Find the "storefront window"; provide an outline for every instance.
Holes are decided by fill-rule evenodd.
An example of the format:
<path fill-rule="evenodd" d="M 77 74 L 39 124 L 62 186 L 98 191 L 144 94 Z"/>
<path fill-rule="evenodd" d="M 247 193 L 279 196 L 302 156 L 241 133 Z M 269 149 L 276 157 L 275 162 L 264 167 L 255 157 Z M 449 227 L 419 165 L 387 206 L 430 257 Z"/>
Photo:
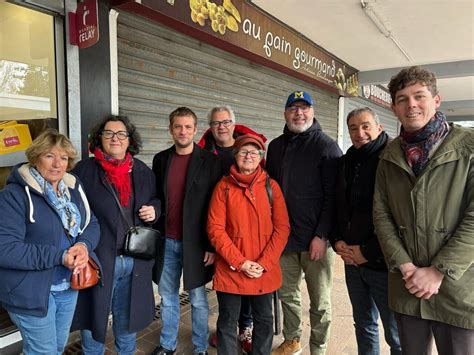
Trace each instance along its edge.
<path fill-rule="evenodd" d="M 55 47 L 54 28 L 54 20 L 53 16 L 0 0 L 0 188 L 2 188 L 6 173 L 9 167 L 25 160 L 24 152 L 30 141 L 36 137 L 46 127 L 58 127 Z"/>

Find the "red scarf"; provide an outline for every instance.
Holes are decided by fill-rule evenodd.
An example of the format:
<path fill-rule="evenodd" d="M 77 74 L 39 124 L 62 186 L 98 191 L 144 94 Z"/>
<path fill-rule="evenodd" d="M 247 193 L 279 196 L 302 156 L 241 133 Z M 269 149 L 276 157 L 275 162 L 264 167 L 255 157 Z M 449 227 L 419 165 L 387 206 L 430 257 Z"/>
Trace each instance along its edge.
<path fill-rule="evenodd" d="M 130 174 L 133 164 L 133 160 L 131 155 L 128 151 L 124 159 L 116 159 L 106 154 L 97 147 L 94 151 L 95 160 L 100 163 L 105 172 L 106 176 L 115 187 L 118 193 L 121 206 L 129 206 L 131 194 L 131 181 Z"/>
<path fill-rule="evenodd" d="M 238 168 L 235 164 L 231 166 L 230 171 L 230 175 L 232 175 L 242 186 L 246 187 L 250 187 L 257 176 L 258 175 L 260 175 L 261 167 L 259 164 L 256 169 L 252 174 L 248 175 L 243 174 L 238 171 Z"/>

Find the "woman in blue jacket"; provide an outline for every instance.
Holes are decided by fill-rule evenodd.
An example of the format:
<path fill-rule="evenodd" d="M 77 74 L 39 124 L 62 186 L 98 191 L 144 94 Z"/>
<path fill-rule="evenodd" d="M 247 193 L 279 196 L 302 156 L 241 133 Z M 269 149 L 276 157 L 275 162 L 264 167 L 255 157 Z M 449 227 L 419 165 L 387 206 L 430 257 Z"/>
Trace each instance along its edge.
<path fill-rule="evenodd" d="M 86 266 L 89 255 L 96 260 L 93 250 L 97 245 L 100 233 L 97 221 L 91 211 L 79 180 L 73 175 L 65 171 L 72 166 L 75 155 L 75 151 L 70 141 L 63 135 L 54 130 L 47 130 L 35 139 L 26 152 L 29 163 L 16 165 L 7 181 L 6 187 L 0 192 L 0 211 L 2 211 L 2 219 L 0 226 L 0 301 L 20 331 L 23 339 L 23 354 L 61 354 L 67 341 L 79 291 L 70 288 L 70 276 Z"/>

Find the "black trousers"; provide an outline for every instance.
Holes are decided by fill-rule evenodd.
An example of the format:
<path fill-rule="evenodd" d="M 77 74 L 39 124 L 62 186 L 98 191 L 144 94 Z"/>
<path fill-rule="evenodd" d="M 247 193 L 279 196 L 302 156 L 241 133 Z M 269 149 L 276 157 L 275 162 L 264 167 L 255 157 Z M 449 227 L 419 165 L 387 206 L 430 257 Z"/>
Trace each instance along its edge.
<path fill-rule="evenodd" d="M 431 355 L 432 352 L 433 338 L 439 355 L 461 355 L 474 354 L 474 330 L 470 329 L 466 329 L 435 321 L 422 319 L 417 317 L 395 313 L 403 355 Z"/>
<path fill-rule="evenodd" d="M 217 291 L 217 295 L 219 306 L 219 314 L 217 324 L 217 353 L 221 355 L 231 355 L 238 354 L 237 335 L 236 329 L 240 311 L 242 295 L 226 293 Z M 267 355 L 271 354 L 273 334 L 272 293 L 261 295 L 255 295 L 247 296 L 251 305 L 253 320 L 252 355 Z"/>

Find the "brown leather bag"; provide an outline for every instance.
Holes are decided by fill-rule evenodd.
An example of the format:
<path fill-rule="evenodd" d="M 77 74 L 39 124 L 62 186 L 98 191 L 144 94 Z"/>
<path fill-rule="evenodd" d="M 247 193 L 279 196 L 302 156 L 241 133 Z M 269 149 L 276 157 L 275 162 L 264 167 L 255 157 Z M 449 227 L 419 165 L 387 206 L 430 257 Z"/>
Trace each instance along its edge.
<path fill-rule="evenodd" d="M 71 274 L 71 288 L 76 290 L 80 290 L 91 287 L 95 285 L 99 282 L 100 276 L 100 270 L 98 266 L 90 256 L 86 267 L 80 270 L 79 274 Z"/>

